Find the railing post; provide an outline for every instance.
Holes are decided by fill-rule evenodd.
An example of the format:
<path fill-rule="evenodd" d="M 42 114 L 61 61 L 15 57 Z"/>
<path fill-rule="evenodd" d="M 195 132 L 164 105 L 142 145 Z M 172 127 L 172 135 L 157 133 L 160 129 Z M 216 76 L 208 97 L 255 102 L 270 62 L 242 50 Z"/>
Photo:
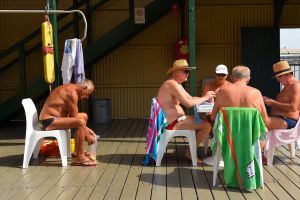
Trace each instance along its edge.
<path fill-rule="evenodd" d="M 134 20 L 134 0 L 129 0 L 129 15 L 132 20 Z"/>
<path fill-rule="evenodd" d="M 19 51 L 19 63 L 20 79 L 20 93 L 22 98 L 24 98 L 27 94 L 26 78 L 25 61 L 25 49 L 24 44 L 20 46 Z"/>
<path fill-rule="evenodd" d="M 50 19 L 53 29 L 53 39 L 54 51 L 54 55 L 55 71 L 56 71 L 55 75 L 56 77 L 53 86 L 55 86 L 55 82 L 57 87 L 60 85 L 60 81 L 61 77 L 59 61 L 58 52 L 58 45 L 57 28 L 57 17 L 56 13 L 50 13 Z M 50 0 L 49 10 L 56 10 L 56 0 Z"/>
<path fill-rule="evenodd" d="M 87 1 L 86 3 L 86 7 L 87 13 L 86 11 L 87 24 L 88 22 L 87 26 L 89 29 L 89 31 L 87 33 L 87 46 L 89 46 L 93 41 L 93 27 L 91 21 L 92 23 L 92 12 L 90 12 L 92 6 L 90 2 L 91 1 Z M 86 74 L 89 79 L 92 79 L 93 69 L 93 64 L 88 64 L 86 68 Z M 93 115 L 94 110 L 93 109 L 93 98 L 89 98 L 88 101 L 88 113 L 91 115 Z"/>
<path fill-rule="evenodd" d="M 74 13 L 73 18 L 74 32 L 74 36 L 75 38 L 79 38 L 79 26 L 78 21 L 79 17 L 78 19 L 78 14 L 76 13 Z M 73 6 L 76 8 L 74 9 L 78 9 L 78 0 L 73 0 Z"/>
<path fill-rule="evenodd" d="M 195 0 L 189 0 L 189 5 L 188 3 L 189 10 L 188 8 L 189 17 L 188 15 L 189 23 L 189 45 L 190 63 L 189 62 L 190 67 L 195 67 L 196 65 L 196 43 L 195 30 L 196 32 L 195 23 Z M 194 70 L 192 70 L 190 74 L 189 83 L 190 90 L 190 94 L 193 96 L 196 96 L 196 71 Z"/>

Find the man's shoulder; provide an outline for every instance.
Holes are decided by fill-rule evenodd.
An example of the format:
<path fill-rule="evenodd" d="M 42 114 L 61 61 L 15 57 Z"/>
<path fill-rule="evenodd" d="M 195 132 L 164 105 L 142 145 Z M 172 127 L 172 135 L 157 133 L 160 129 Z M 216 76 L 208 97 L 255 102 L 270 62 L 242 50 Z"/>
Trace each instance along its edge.
<path fill-rule="evenodd" d="M 74 95 L 77 96 L 76 88 L 76 84 L 64 84 L 66 85 L 62 85 L 57 88 L 56 89 L 56 93 L 63 97 L 69 99 L 67 98 L 72 98 Z"/>
<path fill-rule="evenodd" d="M 178 83 L 174 80 L 170 79 L 168 80 L 166 80 L 162 85 L 162 86 L 171 87 L 178 85 L 176 84 Z"/>

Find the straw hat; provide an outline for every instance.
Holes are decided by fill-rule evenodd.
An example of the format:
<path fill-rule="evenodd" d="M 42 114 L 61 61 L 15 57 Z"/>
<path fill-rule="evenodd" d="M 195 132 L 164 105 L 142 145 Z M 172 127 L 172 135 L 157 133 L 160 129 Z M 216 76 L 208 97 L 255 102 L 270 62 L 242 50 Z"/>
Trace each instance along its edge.
<path fill-rule="evenodd" d="M 185 59 L 181 59 L 179 60 L 175 60 L 173 63 L 172 67 L 167 70 L 167 75 L 169 75 L 176 71 L 185 70 L 192 70 L 197 68 L 195 67 L 189 67 L 189 66 L 186 60 Z"/>
<path fill-rule="evenodd" d="M 278 62 L 273 65 L 273 71 L 275 75 L 274 77 L 277 77 L 282 75 L 285 74 L 293 72 L 290 67 L 290 66 L 287 61 L 283 60 L 285 61 L 282 61 Z"/>

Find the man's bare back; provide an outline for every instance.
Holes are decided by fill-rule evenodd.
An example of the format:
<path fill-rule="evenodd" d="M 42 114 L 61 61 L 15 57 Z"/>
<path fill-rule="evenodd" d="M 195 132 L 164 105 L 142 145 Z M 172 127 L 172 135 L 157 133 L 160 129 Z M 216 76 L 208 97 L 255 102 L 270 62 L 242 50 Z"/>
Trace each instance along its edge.
<path fill-rule="evenodd" d="M 255 88 L 251 87 L 247 85 L 250 78 L 250 71 L 249 69 L 244 66 L 239 66 L 233 69 L 234 70 L 235 70 L 239 73 L 243 73 L 247 74 L 248 73 L 249 75 L 245 76 L 245 78 L 237 79 L 234 80 L 233 83 L 222 87 L 219 91 L 217 95 L 212 113 L 212 120 L 214 120 L 216 116 L 218 111 L 223 107 L 250 107 L 257 108 L 261 115 L 265 123 L 268 123 L 268 118 L 266 110 L 261 93 L 260 92 L 260 91 Z"/>
<path fill-rule="evenodd" d="M 78 112 L 77 106 L 78 100 L 78 96 L 75 91 L 78 86 L 74 84 L 66 84 L 68 85 L 63 85 L 58 87 L 49 95 L 41 112 L 40 115 L 39 119 L 42 120 L 50 118 L 67 117 L 74 115 L 74 113 Z"/>

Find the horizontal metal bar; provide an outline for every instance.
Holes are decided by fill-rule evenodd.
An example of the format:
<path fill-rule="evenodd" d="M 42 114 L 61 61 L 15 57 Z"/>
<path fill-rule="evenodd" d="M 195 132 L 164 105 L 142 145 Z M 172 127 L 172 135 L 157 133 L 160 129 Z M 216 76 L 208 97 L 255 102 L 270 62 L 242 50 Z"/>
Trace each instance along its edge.
<path fill-rule="evenodd" d="M 86 18 L 83 12 L 79 10 L 67 10 L 69 11 L 63 10 L 47 10 L 47 13 L 73 13 L 77 12 L 77 13 L 81 14 L 82 17 L 84 21 L 85 26 L 84 31 L 84 35 L 81 39 L 82 42 L 86 37 L 87 33 L 87 23 Z M 46 11 L 44 10 L 0 10 L 0 13 L 46 13 Z"/>

